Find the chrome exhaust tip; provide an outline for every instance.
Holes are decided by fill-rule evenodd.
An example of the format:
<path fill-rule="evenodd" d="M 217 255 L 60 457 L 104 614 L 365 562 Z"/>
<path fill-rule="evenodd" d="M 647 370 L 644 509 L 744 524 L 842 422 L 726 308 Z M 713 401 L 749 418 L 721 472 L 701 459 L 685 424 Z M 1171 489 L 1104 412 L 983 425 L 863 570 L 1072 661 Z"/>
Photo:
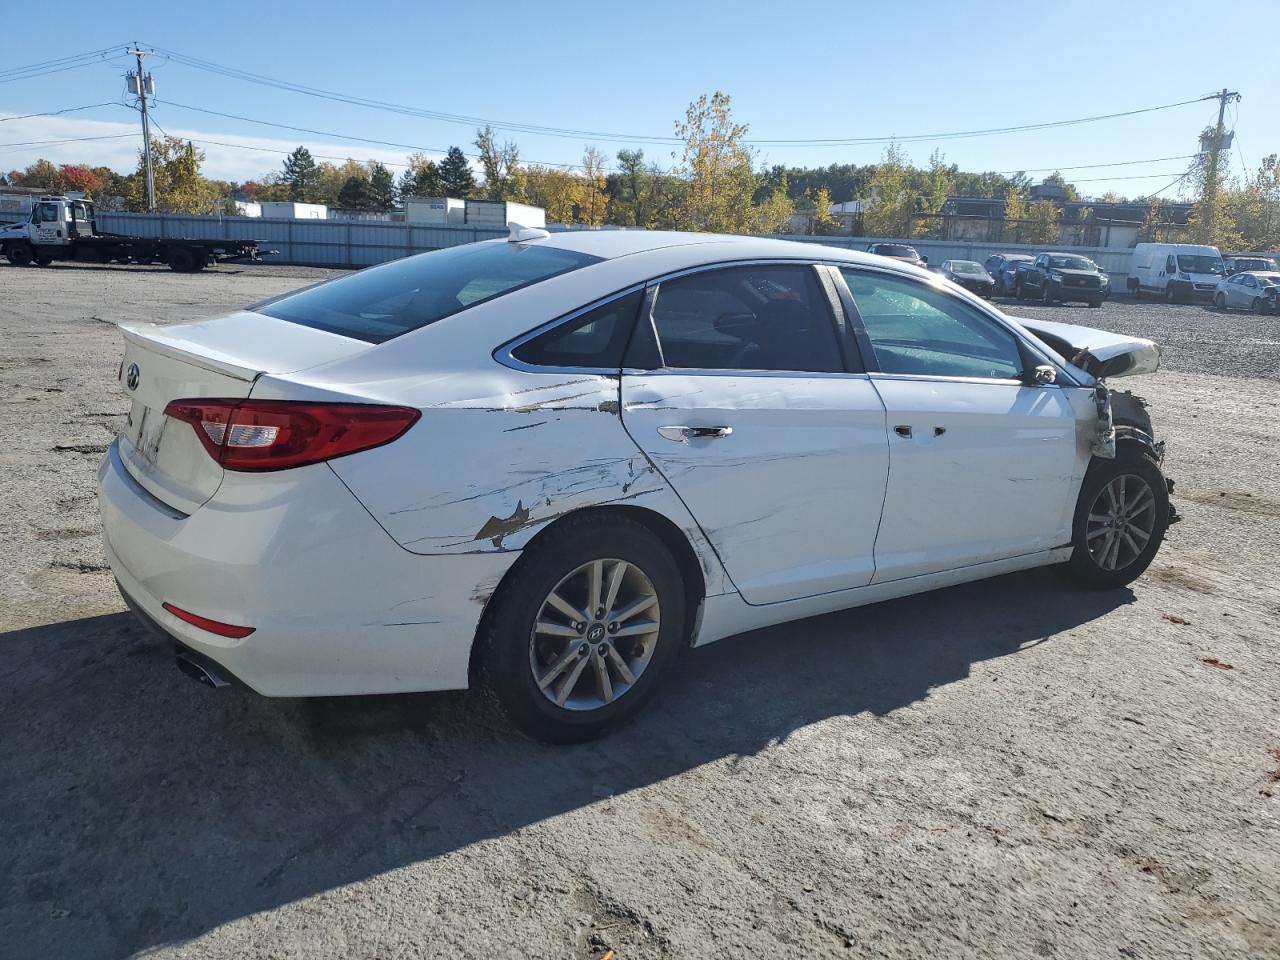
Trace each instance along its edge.
<path fill-rule="evenodd" d="M 199 661 L 186 651 L 178 651 L 175 656 L 176 665 L 183 673 L 204 684 L 215 689 L 220 689 L 230 687 L 232 683 L 220 673 L 212 663 Z"/>

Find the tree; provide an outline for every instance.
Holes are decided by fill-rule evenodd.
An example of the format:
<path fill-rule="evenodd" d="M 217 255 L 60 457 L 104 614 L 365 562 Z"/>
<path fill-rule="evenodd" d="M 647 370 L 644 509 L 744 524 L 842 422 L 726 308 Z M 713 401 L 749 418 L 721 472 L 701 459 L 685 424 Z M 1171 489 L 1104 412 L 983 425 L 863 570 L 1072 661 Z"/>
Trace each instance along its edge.
<path fill-rule="evenodd" d="M 710 98 L 704 94 L 688 106 L 685 120 L 675 124 L 676 136 L 684 141 L 682 162 L 677 171 L 688 183 L 679 218 L 684 228 L 701 231 L 739 233 L 750 232 L 755 225 L 751 204 L 756 186 L 756 176 L 753 168 L 754 152 L 743 142 L 748 130 L 747 124 L 736 124 L 731 117 L 731 97 L 717 90 Z"/>
<path fill-rule="evenodd" d="M 343 209 L 358 210 L 368 210 L 375 209 L 375 201 L 369 177 L 363 174 L 348 177 L 341 188 L 336 198 L 338 207 Z"/>
<path fill-rule="evenodd" d="M 369 166 L 369 186 L 371 202 L 371 209 L 384 211 L 389 210 L 394 206 L 395 195 L 395 187 L 392 175 L 382 163 L 374 161 Z"/>
<path fill-rule="evenodd" d="M 647 227 L 651 225 L 653 213 L 650 203 L 650 187 L 642 149 L 629 150 L 623 149 L 617 152 L 618 173 L 611 187 L 610 217 L 613 222 L 628 226 Z"/>
<path fill-rule="evenodd" d="M 1233 214 L 1242 235 L 1243 245 L 1252 250 L 1270 250 L 1280 248 L 1280 156 L 1273 154 L 1263 158 L 1257 172 L 1235 199 Z"/>
<path fill-rule="evenodd" d="M 1157 197 L 1152 197 L 1139 230 L 1139 237 L 1146 242 L 1164 242 L 1168 239 L 1162 202 Z"/>
<path fill-rule="evenodd" d="M 1056 185 L 1061 192 L 1062 200 L 1072 202 L 1079 200 L 1079 194 L 1074 185 L 1067 182 L 1060 172 L 1056 171 L 1043 179 L 1043 183 L 1047 185 Z"/>
<path fill-rule="evenodd" d="M 473 196 L 476 191 L 475 178 L 469 162 L 461 150 L 452 145 L 439 165 L 439 173 L 443 194 L 449 197 L 463 199 Z"/>
<path fill-rule="evenodd" d="M 1028 208 L 1023 193 L 1011 185 L 1006 191 L 1004 199 L 1004 208 L 1005 240 L 1009 242 L 1021 242 L 1025 224 L 1029 214 Z"/>
<path fill-rule="evenodd" d="M 100 191 L 105 185 L 105 180 L 101 174 L 85 166 L 65 164 L 60 167 L 61 190 L 82 192 L 91 196 Z"/>
<path fill-rule="evenodd" d="M 480 162 L 484 175 L 483 194 L 486 199 L 525 202 L 527 181 L 519 165 L 519 147 L 511 141 L 504 141 L 501 145 L 497 144 L 492 126 L 477 131 L 477 137 L 474 143 L 480 154 Z"/>
<path fill-rule="evenodd" d="M 1024 242 L 1035 244 L 1052 244 L 1058 242 L 1058 208 L 1051 200 L 1038 200 L 1030 205 L 1029 213 Z"/>
<path fill-rule="evenodd" d="M 822 186 L 817 189 L 813 199 L 814 213 L 812 220 L 811 228 L 813 235 L 832 235 L 840 229 L 840 221 L 830 212 L 832 205 L 831 196 L 826 186 Z"/>
<path fill-rule="evenodd" d="M 780 182 L 776 184 L 767 197 L 755 207 L 755 223 L 756 233 L 791 233 L 791 219 L 795 212 L 795 203 L 789 198 L 787 179 L 785 173 Z"/>
<path fill-rule="evenodd" d="M 55 192 L 61 189 L 61 174 L 58 168 L 48 160 L 41 158 L 29 165 L 17 175 L 17 181 L 16 185 L 33 189 L 39 189 Z"/>
<path fill-rule="evenodd" d="M 600 225 L 603 221 L 607 203 L 606 188 L 606 179 L 604 173 L 604 160 L 598 149 L 594 145 L 584 148 L 582 167 L 582 197 L 580 221 L 593 226 Z"/>
<path fill-rule="evenodd" d="M 402 204 L 412 197 L 440 197 L 445 195 L 445 189 L 441 180 L 440 167 L 421 153 L 414 153 L 408 159 L 408 167 L 401 176 L 397 188 L 399 200 Z"/>
<path fill-rule="evenodd" d="M 303 146 L 299 146 L 284 161 L 281 179 L 288 187 L 288 198 L 295 202 L 316 202 L 319 184 L 319 175 L 315 161 L 309 151 Z"/>
<path fill-rule="evenodd" d="M 167 136 L 162 139 L 152 139 L 151 150 L 156 204 L 159 211 L 193 214 L 211 214 L 219 208 L 215 185 L 203 177 L 199 169 L 206 156 L 190 142 L 177 137 Z M 146 211 L 145 182 L 145 159 L 143 151 L 139 150 L 137 171 L 128 179 L 125 189 L 124 204 L 128 210 Z"/>
<path fill-rule="evenodd" d="M 1081 206 L 1075 209 L 1075 218 L 1073 226 L 1073 243 L 1078 246 L 1083 246 L 1086 240 L 1088 220 L 1092 212 L 1091 208 L 1085 206 Z"/>
<path fill-rule="evenodd" d="M 890 144 L 885 150 L 881 162 L 877 165 L 870 179 L 868 189 L 868 209 L 863 213 L 864 229 L 868 236 L 888 238 L 908 238 L 912 233 L 912 216 L 915 211 L 915 199 L 909 184 L 909 163 L 901 149 L 895 144 Z"/>
<path fill-rule="evenodd" d="M 1195 243 L 1215 245 L 1222 249 L 1236 247 L 1243 243 L 1232 215 L 1229 193 L 1230 152 L 1222 148 L 1223 139 L 1213 127 L 1206 127 L 1201 136 L 1201 151 L 1193 162 L 1189 175 L 1196 198 L 1188 218 L 1188 241 Z"/>
<path fill-rule="evenodd" d="M 529 202 L 545 208 L 547 221 L 554 223 L 571 223 L 578 219 L 583 189 L 582 179 L 562 168 L 533 165 L 525 169 Z"/>
<path fill-rule="evenodd" d="M 929 215 L 929 220 L 922 223 L 922 227 L 916 233 L 932 233 L 941 234 L 941 216 L 944 205 L 953 192 L 956 167 L 946 165 L 943 153 L 936 149 L 930 157 L 930 165 L 925 175 L 925 189 L 921 213 Z"/>

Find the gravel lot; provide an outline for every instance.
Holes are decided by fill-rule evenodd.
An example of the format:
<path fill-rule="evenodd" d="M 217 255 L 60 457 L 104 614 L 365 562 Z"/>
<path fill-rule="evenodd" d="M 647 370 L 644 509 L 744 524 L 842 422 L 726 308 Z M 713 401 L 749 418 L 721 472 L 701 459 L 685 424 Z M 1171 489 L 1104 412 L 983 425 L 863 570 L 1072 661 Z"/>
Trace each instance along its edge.
<path fill-rule="evenodd" d="M 653 710 L 610 740 L 563 750 L 528 743 L 495 723 L 470 693 L 289 702 L 199 687 L 174 670 L 168 649 L 124 614 L 99 546 L 93 473 L 125 407 L 114 380 L 120 353 L 117 320 L 207 316 L 326 276 L 303 268 L 237 267 L 179 276 L 160 268 L 0 268 L 0 774 L 0 953 L 6 957 L 595 957 L 612 947 L 619 957 L 1280 957 L 1280 589 L 1274 568 L 1280 524 L 1280 319 L 1114 300 L 1100 309 L 1019 307 L 1017 311 L 1152 336 L 1167 347 L 1167 370 L 1131 384 L 1150 401 L 1184 520 L 1134 590 L 1082 594 L 1041 570 L 762 631 L 691 653 Z"/>

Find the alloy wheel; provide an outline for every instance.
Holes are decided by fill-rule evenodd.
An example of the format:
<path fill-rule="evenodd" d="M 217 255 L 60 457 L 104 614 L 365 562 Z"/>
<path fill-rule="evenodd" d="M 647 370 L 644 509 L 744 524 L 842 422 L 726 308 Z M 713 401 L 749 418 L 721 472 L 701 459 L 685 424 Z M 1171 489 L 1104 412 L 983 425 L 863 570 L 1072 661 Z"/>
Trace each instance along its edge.
<path fill-rule="evenodd" d="M 1100 568 L 1107 571 L 1118 571 L 1136 561 L 1152 538 L 1156 524 L 1156 498 L 1147 481 L 1136 474 L 1121 474 L 1110 481 L 1099 493 L 1089 511 L 1086 529 L 1086 540 L 1090 554 Z"/>
<path fill-rule="evenodd" d="M 599 709 L 616 701 L 634 687 L 653 657 L 660 629 L 660 607 L 657 593 L 650 579 L 637 565 L 618 559 L 596 559 L 580 565 L 556 585 L 542 602 L 530 635 L 529 662 L 536 686 L 551 703 L 564 709 L 582 711 Z"/>

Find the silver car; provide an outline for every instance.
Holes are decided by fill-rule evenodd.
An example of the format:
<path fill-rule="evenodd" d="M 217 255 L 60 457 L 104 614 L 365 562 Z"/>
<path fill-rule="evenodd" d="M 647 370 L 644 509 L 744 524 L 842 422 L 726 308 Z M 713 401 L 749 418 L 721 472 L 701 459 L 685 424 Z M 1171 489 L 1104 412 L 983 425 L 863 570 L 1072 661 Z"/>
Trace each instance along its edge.
<path fill-rule="evenodd" d="M 1221 309 L 1230 308 L 1246 309 L 1254 313 L 1277 313 L 1277 298 L 1280 293 L 1280 272 L 1258 272 L 1237 273 L 1219 280 L 1214 296 L 1214 305 Z"/>

